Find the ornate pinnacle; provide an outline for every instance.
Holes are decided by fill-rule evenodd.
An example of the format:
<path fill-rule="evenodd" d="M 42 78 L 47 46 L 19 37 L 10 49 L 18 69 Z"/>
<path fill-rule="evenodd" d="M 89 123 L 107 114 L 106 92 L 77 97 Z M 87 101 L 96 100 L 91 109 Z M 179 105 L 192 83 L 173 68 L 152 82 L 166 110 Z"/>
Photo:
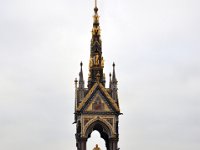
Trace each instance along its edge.
<path fill-rule="evenodd" d="M 96 15 L 98 11 L 97 4 L 97 0 L 95 0 L 95 8 L 94 9 Z"/>
<path fill-rule="evenodd" d="M 113 61 L 113 69 L 112 82 L 117 82 L 117 81 L 115 73 L 115 63 Z"/>
<path fill-rule="evenodd" d="M 111 78 L 112 76 L 110 72 L 109 77 L 109 88 L 111 88 L 112 81 Z"/>
<path fill-rule="evenodd" d="M 81 61 L 80 66 L 79 79 L 79 87 L 84 87 L 84 83 L 83 74 L 83 70 L 82 69 L 83 63 Z"/>
<path fill-rule="evenodd" d="M 97 7 L 97 0 L 95 0 L 95 7 Z"/>
<path fill-rule="evenodd" d="M 90 89 L 95 82 L 101 82 L 104 86 L 105 84 L 105 79 L 103 71 L 104 65 L 104 60 L 102 54 L 102 48 L 101 35 L 101 31 L 99 22 L 99 18 L 97 4 L 97 0 L 95 0 L 95 4 L 94 11 L 93 19 L 92 36 L 90 48 L 90 53 L 89 68 L 89 72 L 90 76 L 88 78 L 88 88 Z"/>

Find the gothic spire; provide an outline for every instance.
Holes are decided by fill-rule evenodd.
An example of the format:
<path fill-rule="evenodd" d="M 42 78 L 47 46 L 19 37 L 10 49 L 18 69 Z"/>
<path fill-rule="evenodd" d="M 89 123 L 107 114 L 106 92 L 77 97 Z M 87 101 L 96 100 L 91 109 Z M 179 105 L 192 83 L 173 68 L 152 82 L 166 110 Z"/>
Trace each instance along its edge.
<path fill-rule="evenodd" d="M 117 81 L 115 73 L 115 63 L 113 61 L 113 70 L 112 81 L 113 83 L 117 83 Z"/>
<path fill-rule="evenodd" d="M 95 0 L 95 7 L 94 10 L 96 14 L 98 10 L 97 5 L 97 0 Z"/>
<path fill-rule="evenodd" d="M 118 93 L 117 90 L 118 92 L 117 84 L 118 80 L 117 82 L 115 71 L 115 63 L 113 63 L 113 72 L 112 77 L 111 88 L 112 94 L 111 94 L 113 99 L 118 103 Z"/>
<path fill-rule="evenodd" d="M 97 83 L 97 79 L 96 77 L 98 73 L 99 78 L 98 82 L 101 82 L 104 86 L 105 84 L 105 79 L 103 71 L 104 65 L 104 60 L 102 56 L 102 44 L 100 36 L 101 36 L 100 33 L 99 18 L 97 5 L 97 1 L 95 0 L 95 4 L 93 20 L 92 35 L 91 43 L 90 48 L 90 54 L 89 69 L 88 86 L 89 90 L 96 81 Z"/>
<path fill-rule="evenodd" d="M 101 52 L 101 45 L 100 32 L 101 32 L 99 24 L 99 17 L 98 12 L 97 1 L 95 0 L 95 6 L 94 10 L 93 23 L 92 33 L 91 46 L 91 56 L 92 54 L 92 53 L 100 51 L 98 52 Z"/>
<path fill-rule="evenodd" d="M 79 74 L 79 88 L 84 88 L 84 83 L 83 72 L 82 68 L 83 64 L 81 61 L 80 65 L 80 69 L 81 67 Z"/>
<path fill-rule="evenodd" d="M 109 88 L 111 89 L 112 82 L 111 77 L 112 76 L 110 72 L 109 77 Z"/>

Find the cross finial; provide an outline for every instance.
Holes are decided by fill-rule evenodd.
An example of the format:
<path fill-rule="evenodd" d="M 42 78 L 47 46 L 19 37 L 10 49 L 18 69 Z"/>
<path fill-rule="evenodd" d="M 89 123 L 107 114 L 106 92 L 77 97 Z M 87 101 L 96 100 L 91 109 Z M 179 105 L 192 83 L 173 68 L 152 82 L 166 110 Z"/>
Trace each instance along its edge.
<path fill-rule="evenodd" d="M 94 9 L 96 15 L 98 11 L 97 4 L 97 0 L 95 0 L 95 8 Z"/>
<path fill-rule="evenodd" d="M 97 7 L 97 0 L 95 0 L 95 7 Z"/>

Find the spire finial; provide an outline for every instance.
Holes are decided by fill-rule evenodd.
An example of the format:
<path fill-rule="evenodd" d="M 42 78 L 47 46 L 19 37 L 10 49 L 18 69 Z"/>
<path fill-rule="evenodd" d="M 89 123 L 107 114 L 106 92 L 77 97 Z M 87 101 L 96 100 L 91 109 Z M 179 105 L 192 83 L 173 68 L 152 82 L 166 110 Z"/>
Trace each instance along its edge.
<path fill-rule="evenodd" d="M 113 71 L 112 78 L 112 82 L 117 82 L 116 76 L 115 73 L 115 63 L 113 61 Z"/>
<path fill-rule="evenodd" d="M 95 0 L 95 7 L 97 7 L 97 0 Z"/>
<path fill-rule="evenodd" d="M 83 64 L 81 60 L 80 67 L 79 80 L 79 82 L 84 82 L 83 76 L 83 72 L 82 68 Z"/>
<path fill-rule="evenodd" d="M 98 11 L 97 4 L 97 0 L 95 0 L 95 8 L 94 9 L 96 15 Z"/>
<path fill-rule="evenodd" d="M 109 88 L 111 88 L 112 81 L 111 76 L 112 78 L 111 72 L 109 75 Z"/>
<path fill-rule="evenodd" d="M 113 61 L 113 69 L 115 67 L 115 63 Z"/>
<path fill-rule="evenodd" d="M 83 65 L 82 60 L 80 64 L 81 68 L 82 68 Z"/>

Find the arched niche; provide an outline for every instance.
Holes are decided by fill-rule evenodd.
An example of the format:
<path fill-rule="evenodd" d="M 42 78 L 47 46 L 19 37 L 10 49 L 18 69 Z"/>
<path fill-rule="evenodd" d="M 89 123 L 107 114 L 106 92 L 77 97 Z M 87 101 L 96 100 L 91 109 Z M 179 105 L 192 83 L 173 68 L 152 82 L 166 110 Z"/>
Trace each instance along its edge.
<path fill-rule="evenodd" d="M 103 122 L 99 120 L 97 120 L 95 121 L 89 125 L 87 129 L 86 128 L 86 132 L 85 134 L 87 139 L 90 138 L 92 132 L 96 130 L 97 131 L 100 133 L 101 138 L 105 140 L 105 144 L 107 149 L 108 150 L 109 146 L 109 138 L 111 137 L 112 133 L 111 129 Z"/>

